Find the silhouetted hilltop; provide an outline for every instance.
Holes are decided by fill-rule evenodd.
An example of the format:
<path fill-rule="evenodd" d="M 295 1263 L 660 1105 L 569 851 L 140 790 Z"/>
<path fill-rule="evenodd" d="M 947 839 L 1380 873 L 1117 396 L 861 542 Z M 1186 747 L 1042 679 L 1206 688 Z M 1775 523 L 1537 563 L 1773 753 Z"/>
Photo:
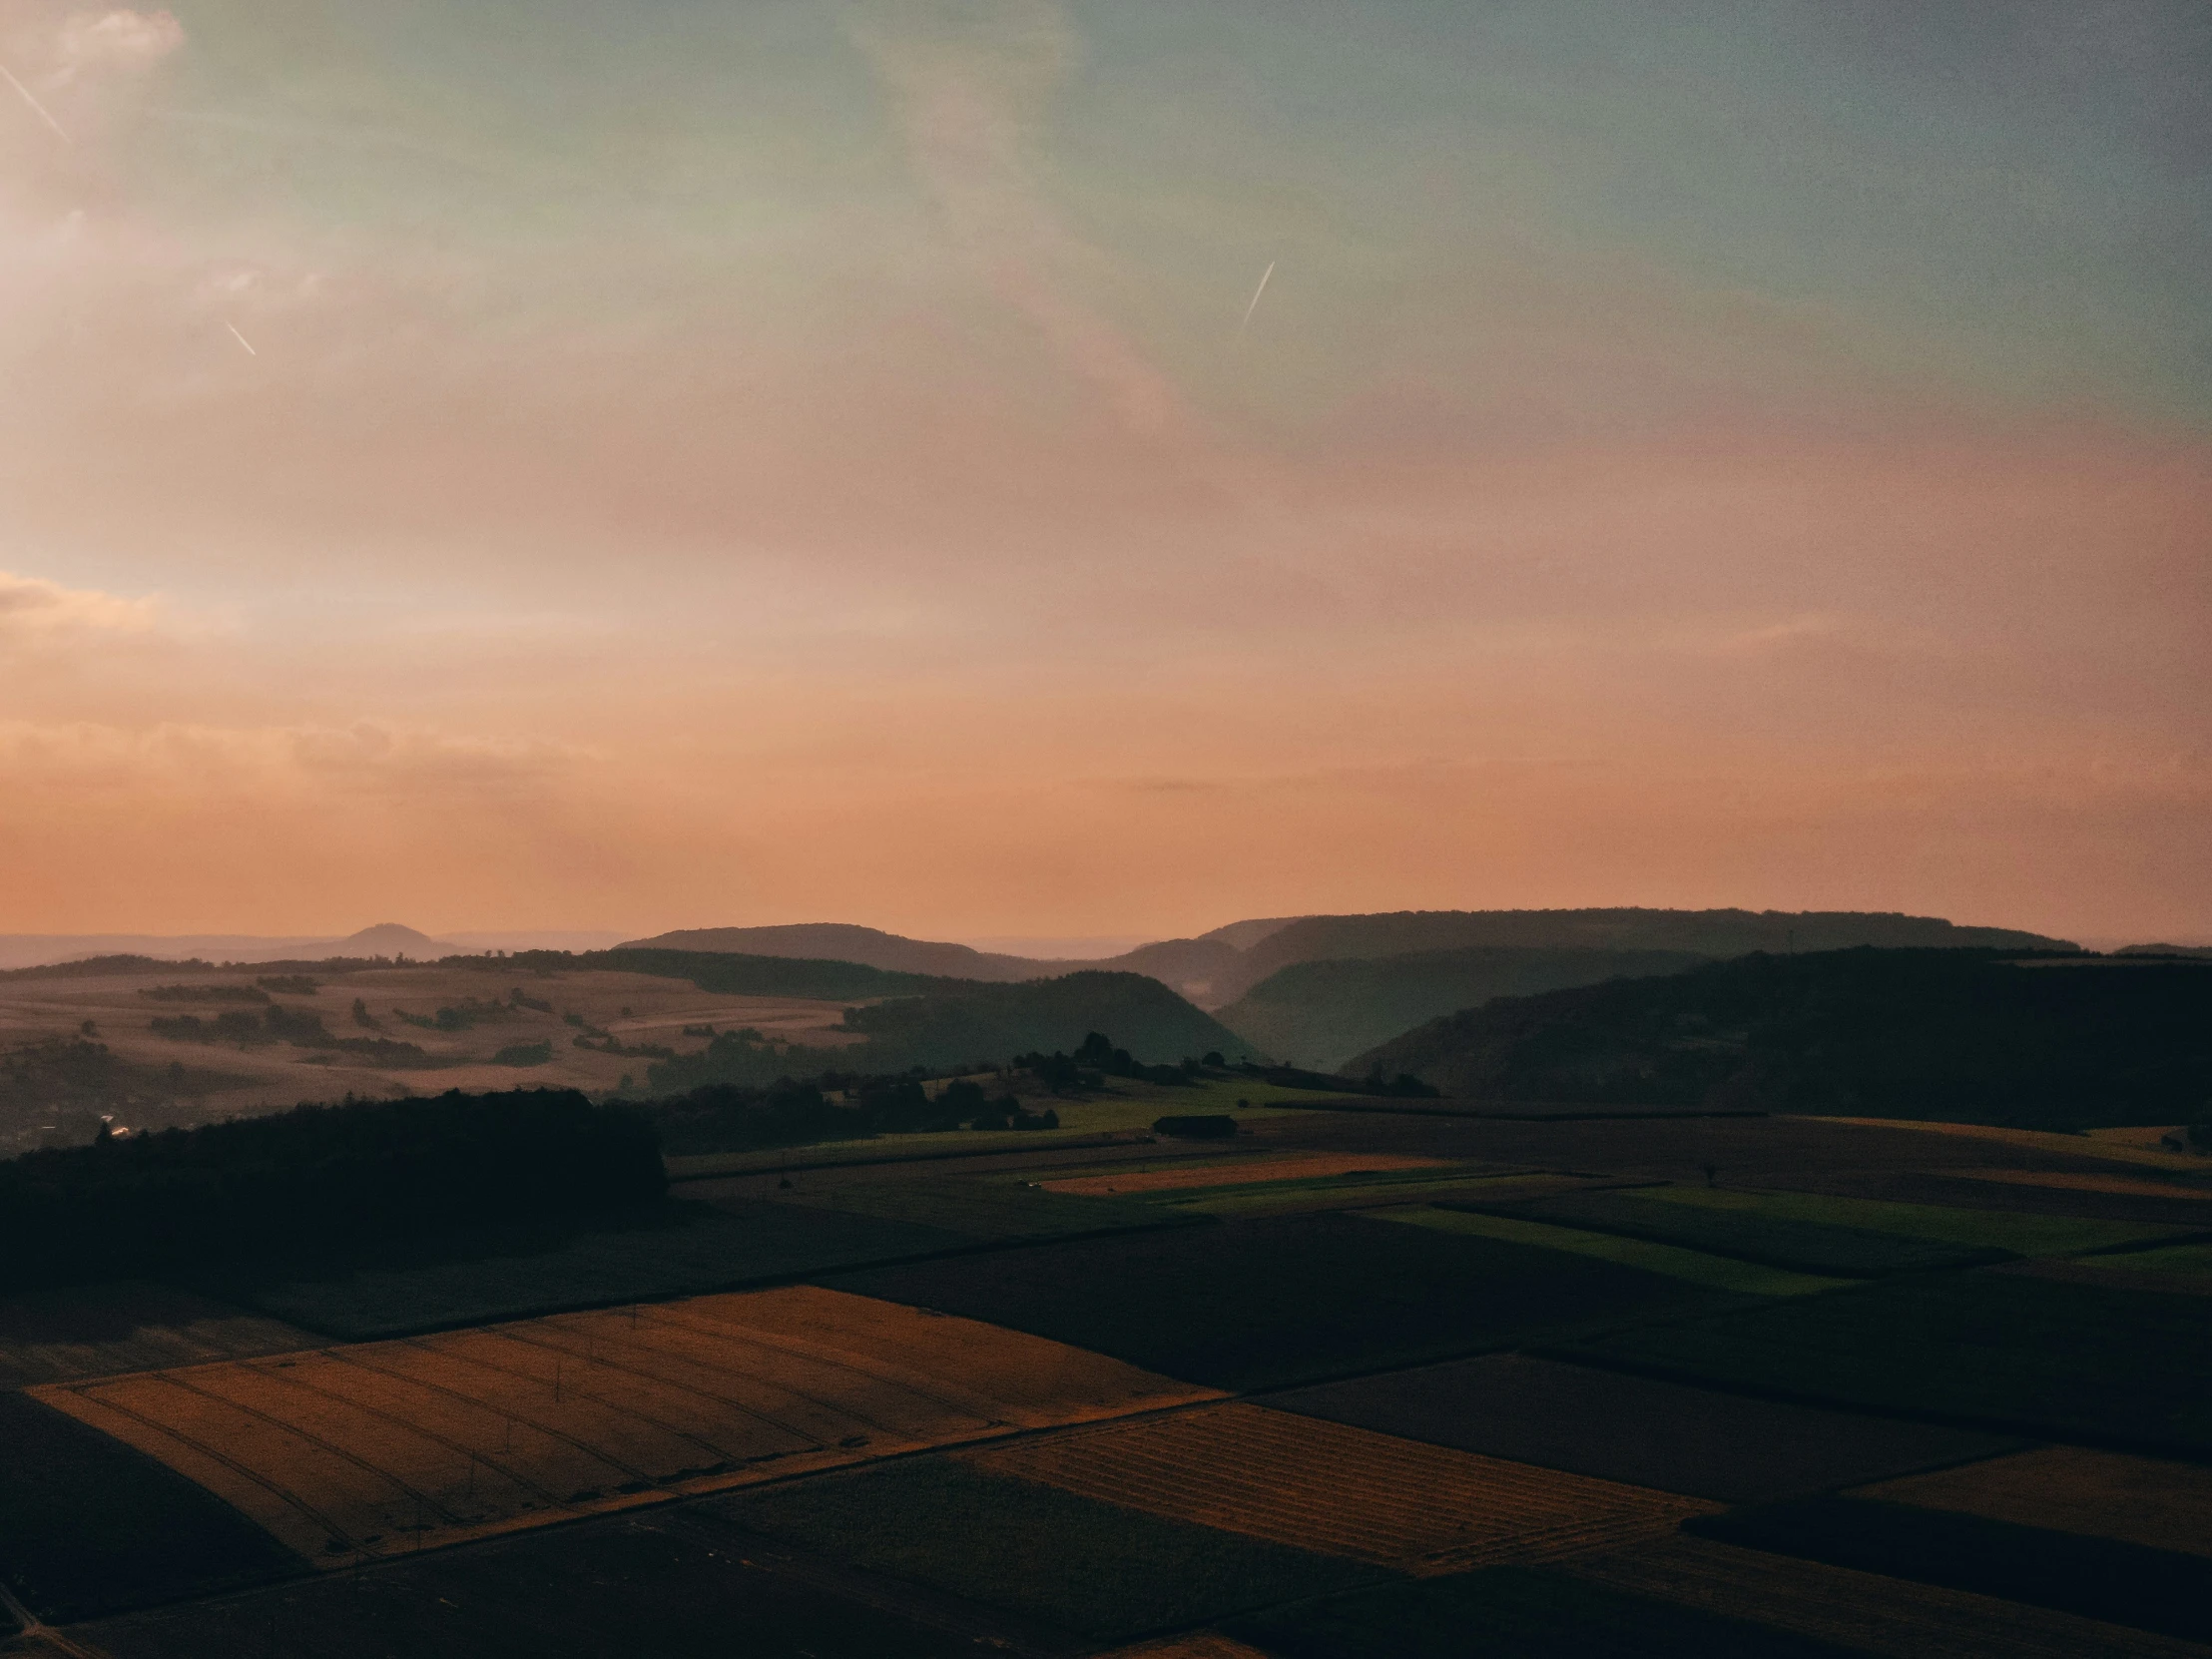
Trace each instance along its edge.
<path fill-rule="evenodd" d="M 865 926 L 839 923 L 810 923 L 769 926 L 682 929 L 626 943 L 616 949 L 659 949 L 793 959 L 836 960 L 900 972 L 983 981 L 1010 981 L 1033 978 L 1052 970 L 1052 965 L 1027 958 L 987 953 L 958 943 L 916 940 Z"/>
<path fill-rule="evenodd" d="M 2106 957 L 2009 960 L 1987 951 L 1859 949 L 1794 956 L 1758 954 L 1674 974 L 1501 999 L 1435 1020 L 1353 1059 L 1346 1074 L 1409 1072 L 1450 1096 L 1470 1099 L 1709 1106 L 2068 1128 L 2188 1120 L 2212 1097 L 2212 967 L 2183 962 L 2114 963 Z"/>
<path fill-rule="evenodd" d="M 1147 974 L 1211 1009 L 1229 1004 L 1284 967 L 1306 961 L 1371 959 L 1421 952 L 1478 948 L 1664 950 L 1717 959 L 1763 950 L 1776 952 L 1826 950 L 1859 946 L 2035 949 L 2072 949 L 2071 943 L 2011 929 L 1956 926 L 1944 919 L 1889 913 L 1606 908 L 1573 910 L 1423 911 L 1255 919 L 1231 923 L 1196 937 L 1155 941 L 1115 957 L 1089 961 L 1056 961 L 982 952 L 956 943 L 916 940 L 862 926 L 834 923 L 677 930 L 624 946 L 857 962 L 888 970 L 998 982 L 1016 982 L 1088 970 Z"/>
<path fill-rule="evenodd" d="M 1306 961 L 1278 970 L 1216 1015 L 1222 1023 L 1269 1053 L 1318 1069 L 1333 1070 L 1354 1056 L 1431 1019 L 1505 995 L 1522 995 L 1596 983 L 1610 978 L 1647 976 L 1680 971 L 1710 958 L 1682 951 L 1483 946 L 1377 958 Z"/>

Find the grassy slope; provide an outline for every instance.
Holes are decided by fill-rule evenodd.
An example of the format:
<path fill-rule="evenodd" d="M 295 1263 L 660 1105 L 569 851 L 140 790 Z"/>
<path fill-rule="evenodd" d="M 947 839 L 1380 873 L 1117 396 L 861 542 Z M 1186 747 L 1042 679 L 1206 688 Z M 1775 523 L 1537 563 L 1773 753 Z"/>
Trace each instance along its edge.
<path fill-rule="evenodd" d="M 2066 1256 L 2175 1237 L 2188 1231 L 2172 1225 L 2019 1213 L 1784 1192 L 1749 1192 L 1681 1186 L 1644 1189 L 1642 1195 L 1656 1202 L 1766 1216 L 1895 1235 L 1968 1248 L 1993 1248 L 2023 1257 Z"/>

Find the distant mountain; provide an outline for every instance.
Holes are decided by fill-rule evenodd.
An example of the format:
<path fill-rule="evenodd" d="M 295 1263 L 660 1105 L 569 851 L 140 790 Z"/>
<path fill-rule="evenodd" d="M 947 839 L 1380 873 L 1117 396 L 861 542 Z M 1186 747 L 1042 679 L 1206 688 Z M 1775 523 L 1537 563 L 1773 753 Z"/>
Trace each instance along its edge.
<path fill-rule="evenodd" d="M 1881 913 L 1612 908 L 1538 911 L 1425 911 L 1248 919 L 1191 938 L 1156 941 L 1117 956 L 1090 960 L 1053 960 L 983 952 L 961 944 L 912 939 L 863 926 L 836 923 L 686 929 L 628 942 L 634 946 L 859 962 L 889 970 L 1001 982 L 1053 977 L 1084 970 L 1141 973 L 1157 979 L 1206 1008 L 1223 1008 L 1284 967 L 1305 961 L 1363 959 L 1466 948 L 1668 950 L 1716 959 L 1756 951 L 1824 950 L 1856 946 L 1915 947 L 2073 948 L 2068 942 L 2008 929 L 1955 926 L 1944 919 Z"/>
<path fill-rule="evenodd" d="M 365 927 L 333 943 L 330 953 L 335 956 L 394 956 L 402 954 L 421 960 L 462 953 L 460 946 L 433 938 L 410 927 L 391 921 Z"/>
<path fill-rule="evenodd" d="M 2071 942 L 2008 929 L 1957 926 L 1944 919 L 1884 912 L 1808 912 L 1604 908 L 1567 910 L 1427 911 L 1304 917 L 1271 932 L 1243 954 L 1236 994 L 1294 962 L 1384 957 L 1429 950 L 1493 947 L 1669 950 L 1722 959 L 1758 951 L 1788 953 L 1870 946 L 1890 948 L 2073 949 Z"/>
<path fill-rule="evenodd" d="M 1680 971 L 1710 958 L 1682 951 L 1480 946 L 1468 949 L 1428 951 L 1380 958 L 1299 962 L 1278 970 L 1215 1015 L 1226 1026 L 1284 1061 L 1325 1071 L 1336 1069 L 1355 1055 L 1448 1012 L 1476 1006 L 1498 996 L 1519 995 L 1596 983 L 1610 978 L 1648 976 Z"/>
<path fill-rule="evenodd" d="M 660 949 L 852 962 L 897 972 L 998 982 L 1036 978 L 1056 971 L 1055 965 L 1027 958 L 986 953 L 958 943 L 917 940 L 863 926 L 838 923 L 806 923 L 767 926 L 682 929 L 624 943 L 619 949 Z"/>
<path fill-rule="evenodd" d="M 2180 961 L 2112 967 L 2109 957 L 2013 962 L 1981 950 L 1863 948 L 1803 955 L 1754 954 L 1673 974 L 1501 999 L 1440 1018 L 1359 1055 L 1342 1069 L 1348 1074 L 1410 1072 L 1450 1096 L 1479 1100 L 1678 1105 L 1992 1123 L 2045 1129 L 2168 1123 L 2200 1117 L 2212 1092 L 2212 966 Z"/>
<path fill-rule="evenodd" d="M 404 954 L 419 961 L 462 952 L 463 946 L 433 938 L 407 926 L 386 922 L 367 927 L 345 937 L 238 935 L 0 935 L 0 969 L 56 964 L 102 956 L 132 955 L 164 960 L 199 959 L 214 962 L 259 962 Z"/>

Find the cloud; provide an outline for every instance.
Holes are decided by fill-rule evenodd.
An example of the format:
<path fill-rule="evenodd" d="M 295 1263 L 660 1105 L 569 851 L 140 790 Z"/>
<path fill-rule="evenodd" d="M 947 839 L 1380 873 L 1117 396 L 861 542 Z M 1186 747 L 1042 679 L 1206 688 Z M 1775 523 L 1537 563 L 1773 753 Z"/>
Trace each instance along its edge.
<path fill-rule="evenodd" d="M 1197 438 L 1195 423 L 1174 383 L 1128 335 L 1078 292 L 1082 276 L 1102 265 L 1101 255 L 1068 229 L 1039 182 L 1032 157 L 1034 129 L 1043 104 L 1077 57 L 1074 32 L 1060 8 L 1043 0 L 972 0 L 966 4 L 906 5 L 863 13 L 847 23 L 847 33 L 897 100 L 913 161 L 953 238 L 998 294 L 1033 324 L 1057 358 L 1104 392 L 1118 417 L 1131 432 L 1147 438 Z"/>
<path fill-rule="evenodd" d="M 158 623 L 158 606 L 151 598 L 128 599 L 93 590 L 74 590 L 46 580 L 0 571 L 0 643 L 48 640 L 71 636 L 149 633 Z"/>
<path fill-rule="evenodd" d="M 111 73 L 135 73 L 151 66 L 183 47 L 186 36 L 182 25 L 169 10 L 142 12 L 117 8 L 103 13 L 78 13 L 65 19 L 55 39 L 48 85 L 64 86 L 83 77 Z"/>

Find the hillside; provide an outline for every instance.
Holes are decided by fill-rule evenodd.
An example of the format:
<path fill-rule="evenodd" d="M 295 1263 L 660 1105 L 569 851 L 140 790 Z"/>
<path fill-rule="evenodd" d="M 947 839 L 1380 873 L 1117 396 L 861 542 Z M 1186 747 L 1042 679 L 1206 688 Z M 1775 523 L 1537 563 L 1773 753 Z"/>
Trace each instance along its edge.
<path fill-rule="evenodd" d="M 1083 972 L 1013 984 L 951 984 L 847 1010 L 839 1032 L 858 1033 L 862 1041 L 835 1048 L 769 1043 L 743 1030 L 722 1031 L 703 1050 L 653 1065 L 647 1075 L 653 1091 L 676 1092 L 714 1082 L 753 1085 L 830 1070 L 878 1074 L 1002 1059 L 1024 1052 L 1073 1052 L 1091 1032 L 1103 1032 L 1142 1063 L 1162 1064 L 1217 1051 L 1231 1061 L 1266 1058 L 1265 1054 L 1152 978 L 1130 973 Z"/>
<path fill-rule="evenodd" d="M 1957 926 L 1944 919 L 1883 912 L 1755 912 L 1738 909 L 1681 910 L 1626 907 L 1570 910 L 1422 911 L 1302 918 L 1266 936 L 1244 955 L 1240 992 L 1292 962 L 1384 957 L 1420 951 L 1485 947 L 1678 951 L 1718 959 L 1765 951 L 1773 953 L 1824 951 L 1858 947 L 1919 948 L 2072 949 L 2070 942 L 2010 929 Z"/>
<path fill-rule="evenodd" d="M 1681 952 L 1720 959 L 1756 951 L 1831 950 L 1858 946 L 2034 949 L 2074 948 L 2065 941 L 2008 929 L 1955 926 L 1947 920 L 1891 913 L 1612 909 L 1497 911 L 1417 911 L 1242 920 L 1194 937 L 1154 941 L 1118 956 L 1092 961 L 1061 961 L 988 953 L 955 943 L 912 939 L 862 926 L 834 923 L 677 930 L 622 946 L 853 962 L 892 971 L 995 982 L 1016 982 L 1086 971 L 1142 973 L 1211 1009 L 1231 1004 L 1283 967 L 1310 961 L 1371 959 L 1424 952 L 1481 948 Z"/>
<path fill-rule="evenodd" d="M 1053 970 L 1052 965 L 1021 957 L 988 953 L 952 942 L 917 940 L 863 926 L 840 923 L 808 923 L 771 926 L 682 929 L 622 944 L 620 950 L 655 949 L 774 958 L 837 960 L 896 972 L 980 981 L 1008 982 L 1032 978 Z"/>
<path fill-rule="evenodd" d="M 2212 968 L 2181 962 L 2124 963 L 2102 958 L 2015 963 L 1982 951 L 1862 949 L 1795 956 L 1754 955 L 1674 974 L 1502 999 L 1438 1019 L 1355 1057 L 1346 1073 L 1409 1071 L 1454 1098 L 1714 1106 L 1792 1112 L 1967 1121 L 2040 1128 L 2171 1123 L 2201 1116 L 2212 1093 Z"/>
<path fill-rule="evenodd" d="M 1440 1015 L 1476 1006 L 1498 996 L 1515 996 L 1596 983 L 1607 979 L 1673 973 L 1708 959 L 1683 951 L 1485 947 L 1377 958 L 1300 962 L 1278 970 L 1216 1015 L 1228 1028 L 1283 1060 L 1323 1070 L 1335 1069 L 1354 1056 Z"/>

